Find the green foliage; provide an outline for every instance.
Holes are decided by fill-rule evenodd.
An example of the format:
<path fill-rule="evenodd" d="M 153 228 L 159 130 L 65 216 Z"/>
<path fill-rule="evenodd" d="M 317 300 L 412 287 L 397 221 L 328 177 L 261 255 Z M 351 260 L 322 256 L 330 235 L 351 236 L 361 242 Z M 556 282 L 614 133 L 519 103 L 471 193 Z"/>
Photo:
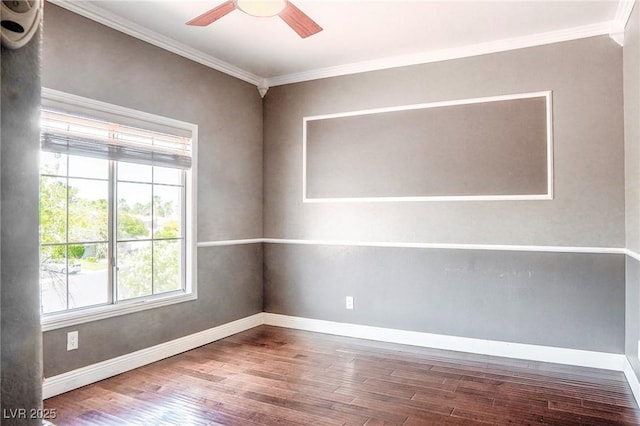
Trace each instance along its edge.
<path fill-rule="evenodd" d="M 180 267 L 180 240 L 174 241 L 160 241 L 153 243 L 153 251 L 150 243 L 137 243 L 125 252 L 119 252 L 118 277 L 118 292 L 120 300 L 152 295 L 152 287 L 158 293 L 177 290 L 181 288 Z"/>
<path fill-rule="evenodd" d="M 51 259 L 58 260 L 65 259 L 67 256 L 67 252 L 70 259 L 81 259 L 84 254 L 85 250 L 84 245 L 75 244 L 67 246 L 61 245 L 50 246 L 50 253 Z"/>
<path fill-rule="evenodd" d="M 159 226 L 153 237 L 165 239 L 161 241 L 118 243 L 118 269 L 117 276 L 118 298 L 122 300 L 177 290 L 182 286 L 181 248 L 184 242 L 178 239 L 180 232 L 180 221 L 172 200 L 164 201 L 161 196 L 155 195 L 150 203 L 127 203 L 127 199 L 118 199 L 117 204 L 117 239 L 150 238 L 150 229 L 144 220 L 152 220 Z M 87 263 L 92 265 L 86 270 L 100 270 L 107 267 L 107 243 L 83 244 L 79 242 L 106 242 L 109 237 L 108 225 L 109 207 L 106 193 L 103 199 L 88 199 L 80 196 L 78 188 L 67 186 L 66 179 L 43 176 L 40 181 L 40 230 L 42 243 L 59 243 L 42 249 L 42 257 L 58 262 L 66 259 L 83 259 L 83 272 Z"/>
<path fill-rule="evenodd" d="M 67 258 L 66 257 L 66 246 L 62 245 L 58 245 L 54 246 L 51 246 L 51 252 L 50 250 L 51 259 L 58 260 Z"/>
<path fill-rule="evenodd" d="M 84 256 L 85 249 L 84 245 L 69 245 L 68 248 L 68 253 L 70 258 L 75 259 L 80 259 Z"/>
<path fill-rule="evenodd" d="M 173 203 L 170 201 L 163 201 L 160 196 L 156 195 L 153 198 L 154 215 L 161 217 L 167 217 L 171 216 L 174 212 L 173 207 Z"/>
<path fill-rule="evenodd" d="M 152 284 L 151 265 L 152 252 L 150 243 L 137 244 L 128 250 L 119 250 L 117 279 L 118 291 L 118 299 L 124 300 L 152 294 Z"/>
<path fill-rule="evenodd" d="M 106 241 L 108 237 L 107 223 L 108 213 L 107 199 L 89 200 L 78 197 L 78 189 L 71 186 L 67 187 L 65 181 L 61 179 L 48 177 L 42 177 L 40 181 L 40 225 L 41 241 L 45 243 L 66 242 L 67 234 L 67 202 L 69 203 L 68 220 L 70 241 Z"/>
<path fill-rule="evenodd" d="M 177 238 L 179 235 L 179 224 L 178 220 L 174 219 L 169 219 L 164 222 L 161 227 L 160 230 L 155 233 L 155 238 Z"/>
<path fill-rule="evenodd" d="M 161 241 L 154 244 L 154 262 L 153 277 L 156 293 L 160 293 L 177 290 L 181 288 L 180 267 L 180 241 Z"/>
<path fill-rule="evenodd" d="M 67 190 L 64 181 L 55 178 L 45 177 L 40 178 L 40 223 L 41 241 L 44 243 L 65 242 L 66 234 L 66 210 Z"/>
<path fill-rule="evenodd" d="M 141 219 L 133 215 L 126 213 L 121 213 L 118 217 L 118 232 L 119 238 L 124 239 L 140 237 L 145 237 L 149 235 L 149 231 Z"/>

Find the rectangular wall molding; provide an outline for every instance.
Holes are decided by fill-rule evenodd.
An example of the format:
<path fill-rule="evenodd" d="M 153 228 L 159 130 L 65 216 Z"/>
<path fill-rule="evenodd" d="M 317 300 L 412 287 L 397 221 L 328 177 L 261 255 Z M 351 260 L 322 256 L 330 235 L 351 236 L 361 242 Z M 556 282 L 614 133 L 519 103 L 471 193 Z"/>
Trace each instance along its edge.
<path fill-rule="evenodd" d="M 303 117 L 302 178 L 303 202 L 382 202 L 516 200 L 553 200 L 553 152 L 551 91 L 543 91 L 387 107 Z M 471 128 L 482 128 L 481 132 L 459 127 L 460 116 L 464 117 Z M 476 168 L 471 168 L 462 150 L 475 160 Z M 461 182 L 459 177 L 462 169 L 472 177 Z M 509 162 L 503 161 L 508 152 Z M 343 185 L 344 180 L 351 183 L 347 186 Z M 389 151 L 390 142 L 395 148 Z M 388 176 L 393 176 L 393 186 Z"/>

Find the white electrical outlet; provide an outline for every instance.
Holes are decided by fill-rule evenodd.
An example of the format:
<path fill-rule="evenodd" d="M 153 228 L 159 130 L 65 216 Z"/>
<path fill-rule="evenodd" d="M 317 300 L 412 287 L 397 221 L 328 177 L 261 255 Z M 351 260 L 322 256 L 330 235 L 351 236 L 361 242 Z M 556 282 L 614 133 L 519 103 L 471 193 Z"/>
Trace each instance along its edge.
<path fill-rule="evenodd" d="M 67 332 L 67 351 L 78 349 L 79 341 L 78 335 L 78 331 Z"/>
<path fill-rule="evenodd" d="M 351 310 L 355 309 L 354 308 L 354 300 L 353 296 L 346 296 L 346 309 Z"/>

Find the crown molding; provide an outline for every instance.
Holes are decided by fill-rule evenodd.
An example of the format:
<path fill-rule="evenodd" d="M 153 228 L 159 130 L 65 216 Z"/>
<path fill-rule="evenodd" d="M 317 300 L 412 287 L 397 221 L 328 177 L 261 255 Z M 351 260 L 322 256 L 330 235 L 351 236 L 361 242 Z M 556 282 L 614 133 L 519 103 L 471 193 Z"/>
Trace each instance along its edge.
<path fill-rule="evenodd" d="M 631 15 L 636 0 L 619 0 L 618 6 L 615 17 L 611 22 L 610 37 L 612 39 L 621 46 L 624 46 L 625 29 Z"/>
<path fill-rule="evenodd" d="M 263 82 L 263 78 L 226 62 L 164 36 L 107 11 L 88 2 L 76 2 L 69 0 L 46 0 L 51 3 L 116 30 L 201 64 L 257 86 Z"/>
<path fill-rule="evenodd" d="M 620 29 L 624 31 L 627 24 L 631 15 L 634 5 L 637 2 L 634 0 L 619 0 L 618 7 L 614 19 L 612 23 L 612 27 Z"/>
<path fill-rule="evenodd" d="M 617 43 L 622 45 L 624 40 L 624 29 L 633 9 L 636 0 L 620 0 L 614 20 L 589 25 L 513 38 L 505 39 L 453 48 L 359 62 L 271 77 L 262 77 L 228 63 L 164 36 L 107 11 L 86 1 L 82 2 L 75 2 L 71 0 L 46 0 L 70 11 L 151 44 L 239 79 L 255 85 L 263 98 L 270 87 L 319 79 L 401 67 L 463 58 L 507 51 L 603 35 L 608 35 Z"/>
<path fill-rule="evenodd" d="M 270 87 L 281 85 L 325 78 L 400 67 L 430 63 L 500 52 L 561 42 L 584 38 L 609 34 L 611 29 L 610 21 L 600 23 L 519 37 L 476 44 L 455 48 L 432 51 L 411 55 L 406 55 L 353 63 L 344 65 L 313 70 L 268 78 L 267 82 Z"/>

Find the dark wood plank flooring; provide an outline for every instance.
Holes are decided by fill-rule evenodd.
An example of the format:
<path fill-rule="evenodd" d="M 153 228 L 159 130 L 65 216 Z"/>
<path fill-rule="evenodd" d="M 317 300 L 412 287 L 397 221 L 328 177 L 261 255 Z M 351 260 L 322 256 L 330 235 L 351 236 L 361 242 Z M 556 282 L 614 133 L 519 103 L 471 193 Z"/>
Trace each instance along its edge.
<path fill-rule="evenodd" d="M 640 412 L 622 373 L 593 369 L 508 359 L 376 342 L 266 326 L 261 326 L 202 347 L 47 400 L 44 407 L 57 410 L 56 425 L 358 425 L 444 425 L 455 424 L 640 425 Z"/>

